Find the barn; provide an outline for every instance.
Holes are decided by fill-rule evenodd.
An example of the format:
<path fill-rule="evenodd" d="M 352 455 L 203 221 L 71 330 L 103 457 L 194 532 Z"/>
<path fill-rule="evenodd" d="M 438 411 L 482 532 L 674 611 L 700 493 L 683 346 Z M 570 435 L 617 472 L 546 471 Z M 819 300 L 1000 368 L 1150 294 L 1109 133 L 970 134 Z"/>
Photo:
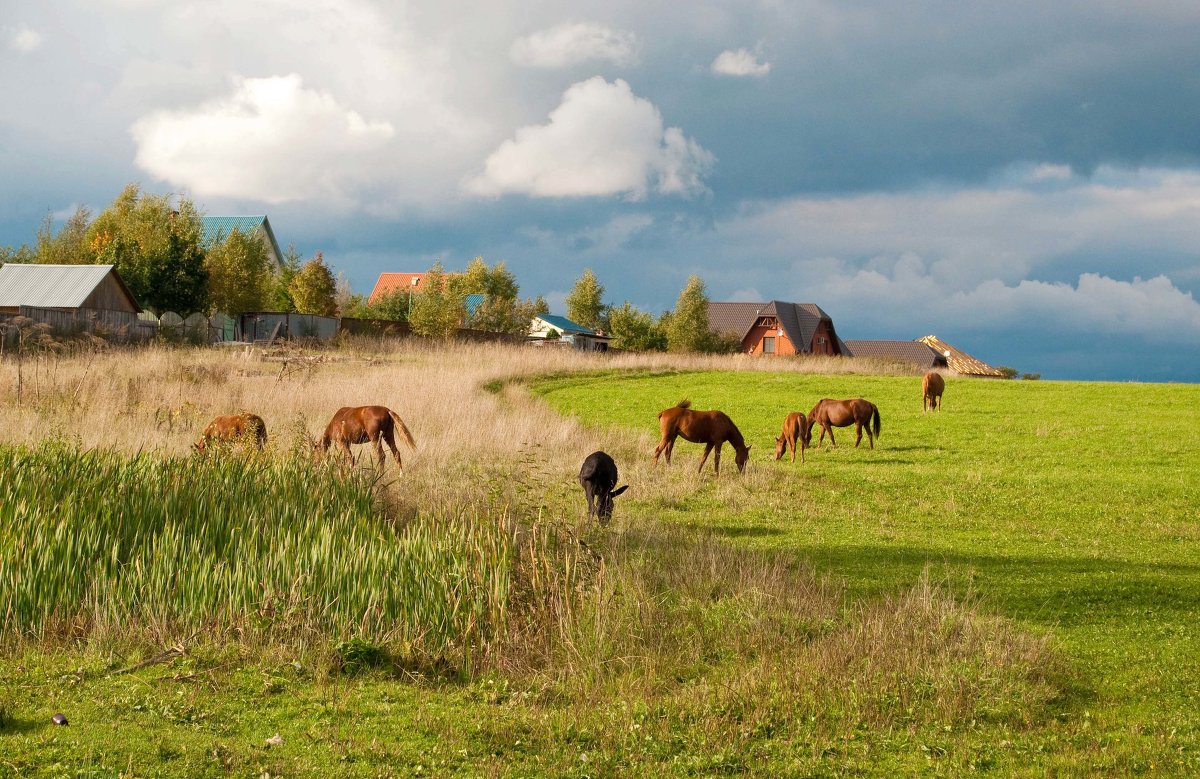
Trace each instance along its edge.
<path fill-rule="evenodd" d="M 936 351 L 928 345 L 920 341 L 878 340 L 846 340 L 845 344 L 849 350 L 849 356 L 876 359 L 911 364 L 924 371 L 948 368 L 948 363 L 946 356 Z"/>
<path fill-rule="evenodd" d="M 721 334 L 739 339 L 743 353 L 770 355 L 816 354 L 827 355 L 848 355 L 848 349 L 838 336 L 830 316 L 815 304 L 773 301 L 763 303 L 747 302 L 709 302 L 708 310 L 710 328 Z"/>
<path fill-rule="evenodd" d="M 100 326 L 111 332 L 122 331 L 130 335 L 138 331 L 138 315 L 142 309 L 123 281 L 113 265 L 64 265 L 8 263 L 0 267 L 0 315 L 19 315 L 50 325 L 56 330 L 67 331 L 90 329 Z"/>

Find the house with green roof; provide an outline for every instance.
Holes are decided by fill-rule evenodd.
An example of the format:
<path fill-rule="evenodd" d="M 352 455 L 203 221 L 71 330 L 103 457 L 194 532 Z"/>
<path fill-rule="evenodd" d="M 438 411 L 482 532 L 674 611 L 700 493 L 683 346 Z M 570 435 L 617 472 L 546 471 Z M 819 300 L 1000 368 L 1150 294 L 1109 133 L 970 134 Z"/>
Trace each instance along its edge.
<path fill-rule="evenodd" d="M 283 254 L 266 215 L 246 215 L 242 216 L 202 216 L 203 238 L 206 245 L 211 245 L 223 240 L 236 229 L 244 235 L 258 234 L 266 245 L 269 257 L 277 268 L 282 266 Z"/>
<path fill-rule="evenodd" d="M 583 351 L 607 351 L 611 338 L 603 333 L 578 324 L 562 316 L 544 314 L 533 318 L 529 334 L 530 339 L 537 345 L 545 345 L 554 343 L 565 346 L 570 346 Z"/>

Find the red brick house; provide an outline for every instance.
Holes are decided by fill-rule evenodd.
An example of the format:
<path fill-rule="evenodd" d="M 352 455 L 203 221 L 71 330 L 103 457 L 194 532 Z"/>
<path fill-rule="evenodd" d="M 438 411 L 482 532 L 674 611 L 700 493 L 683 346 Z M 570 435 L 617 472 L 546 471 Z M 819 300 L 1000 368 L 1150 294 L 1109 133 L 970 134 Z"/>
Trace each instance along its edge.
<path fill-rule="evenodd" d="M 741 341 L 743 352 L 751 354 L 785 355 L 804 354 L 849 355 L 849 351 L 837 335 L 830 317 L 816 304 L 772 301 L 768 303 L 742 302 L 710 302 L 708 311 L 710 326 L 716 332 L 733 336 Z"/>

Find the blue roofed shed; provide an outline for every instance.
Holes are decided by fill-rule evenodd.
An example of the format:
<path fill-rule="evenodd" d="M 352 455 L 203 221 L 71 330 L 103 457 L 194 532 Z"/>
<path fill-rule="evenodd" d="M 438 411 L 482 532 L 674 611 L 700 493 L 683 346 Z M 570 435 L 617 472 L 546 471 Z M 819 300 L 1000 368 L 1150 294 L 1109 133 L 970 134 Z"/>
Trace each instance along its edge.
<path fill-rule="evenodd" d="M 540 345 L 554 341 L 585 351 L 607 351 L 610 338 L 602 332 L 595 331 L 561 316 L 545 314 L 532 319 L 529 335 Z"/>

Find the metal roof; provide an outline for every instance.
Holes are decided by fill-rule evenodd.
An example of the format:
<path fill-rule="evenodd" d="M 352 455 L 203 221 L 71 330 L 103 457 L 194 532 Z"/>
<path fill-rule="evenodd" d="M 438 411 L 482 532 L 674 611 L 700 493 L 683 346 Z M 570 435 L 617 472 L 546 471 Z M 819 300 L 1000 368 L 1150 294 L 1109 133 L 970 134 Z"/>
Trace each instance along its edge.
<path fill-rule="evenodd" d="M 562 316 L 544 314 L 536 317 L 564 333 L 575 333 L 589 335 L 597 335 L 593 330 L 578 324 Z"/>
<path fill-rule="evenodd" d="M 894 360 L 913 364 L 925 369 L 937 367 L 947 367 L 947 359 L 927 345 L 919 341 L 873 340 L 847 340 L 846 344 L 850 351 L 851 356 Z"/>
<path fill-rule="evenodd" d="M 115 271 L 113 265 L 65 265 L 8 263 L 0 267 L 0 306 L 6 307 L 25 306 L 48 308 L 79 308 L 111 272 L 137 310 L 142 311 L 133 296 Z"/>
<path fill-rule="evenodd" d="M 282 262 L 283 255 L 266 215 L 245 215 L 241 216 L 202 216 L 203 237 L 206 243 L 211 243 L 225 238 L 235 229 L 244 234 L 249 235 L 262 228 L 275 254 L 276 262 Z"/>

